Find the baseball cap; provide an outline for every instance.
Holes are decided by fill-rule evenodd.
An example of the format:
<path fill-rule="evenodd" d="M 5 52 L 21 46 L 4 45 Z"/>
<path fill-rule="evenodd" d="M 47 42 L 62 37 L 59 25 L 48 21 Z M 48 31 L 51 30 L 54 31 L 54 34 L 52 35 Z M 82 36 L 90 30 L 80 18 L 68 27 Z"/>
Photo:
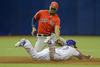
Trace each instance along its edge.
<path fill-rule="evenodd" d="M 58 3 L 53 1 L 52 3 L 51 1 L 50 7 L 53 8 L 58 9 Z"/>
<path fill-rule="evenodd" d="M 74 45 L 76 49 L 77 47 L 76 46 L 76 42 L 74 40 L 70 39 L 66 41 L 66 44 L 67 46 Z"/>

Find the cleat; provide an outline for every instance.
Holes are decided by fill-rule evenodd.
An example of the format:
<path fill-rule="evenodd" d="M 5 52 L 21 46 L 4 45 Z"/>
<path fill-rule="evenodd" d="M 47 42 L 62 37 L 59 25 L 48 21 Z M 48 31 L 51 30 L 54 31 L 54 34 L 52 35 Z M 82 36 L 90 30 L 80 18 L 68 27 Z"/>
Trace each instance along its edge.
<path fill-rule="evenodd" d="M 50 42 L 51 38 L 50 36 L 46 38 L 44 42 L 46 44 Z"/>
<path fill-rule="evenodd" d="M 21 39 L 22 40 L 18 42 L 15 44 L 15 48 L 16 47 L 24 46 L 26 42 L 25 38 Z"/>
<path fill-rule="evenodd" d="M 20 43 L 21 42 L 17 42 L 15 45 L 15 47 L 18 47 Z"/>

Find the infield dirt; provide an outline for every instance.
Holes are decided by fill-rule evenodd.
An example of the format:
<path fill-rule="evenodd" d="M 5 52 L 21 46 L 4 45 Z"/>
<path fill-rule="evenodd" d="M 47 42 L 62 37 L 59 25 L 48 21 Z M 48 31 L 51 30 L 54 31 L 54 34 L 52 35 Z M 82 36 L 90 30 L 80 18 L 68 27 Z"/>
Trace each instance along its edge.
<path fill-rule="evenodd" d="M 61 61 L 38 61 L 34 60 L 30 57 L 0 57 L 0 63 L 6 63 L 19 64 L 58 64 L 62 65 L 60 64 L 68 65 L 66 64 L 77 65 L 100 65 L 100 58 L 93 58 L 88 60 L 84 60 L 74 59 L 67 60 L 63 61 L 65 60 Z"/>

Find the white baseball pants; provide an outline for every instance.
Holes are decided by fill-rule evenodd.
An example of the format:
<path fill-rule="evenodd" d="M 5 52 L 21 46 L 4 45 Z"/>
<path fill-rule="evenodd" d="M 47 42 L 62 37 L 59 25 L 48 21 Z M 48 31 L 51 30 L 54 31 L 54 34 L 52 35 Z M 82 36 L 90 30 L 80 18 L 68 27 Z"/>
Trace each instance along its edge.
<path fill-rule="evenodd" d="M 34 48 L 35 48 L 36 51 L 39 52 L 43 50 L 47 45 L 48 44 L 44 44 L 44 40 L 48 37 L 46 36 L 38 36 L 37 34 L 37 41 Z M 56 36 L 54 33 L 51 33 L 51 39 L 54 43 L 57 39 Z M 64 42 L 66 45 L 66 41 L 61 37 L 60 36 L 60 40 Z"/>

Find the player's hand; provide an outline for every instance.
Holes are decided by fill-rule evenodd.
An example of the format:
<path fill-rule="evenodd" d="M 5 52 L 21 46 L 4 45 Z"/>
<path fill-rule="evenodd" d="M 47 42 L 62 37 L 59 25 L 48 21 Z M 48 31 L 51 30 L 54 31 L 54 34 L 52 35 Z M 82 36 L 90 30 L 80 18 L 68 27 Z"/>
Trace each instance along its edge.
<path fill-rule="evenodd" d="M 33 37 L 34 35 L 35 30 L 36 31 L 35 27 L 34 26 L 32 32 L 31 33 Z"/>
<path fill-rule="evenodd" d="M 85 59 L 91 59 L 93 57 L 90 55 L 83 55 Z"/>

